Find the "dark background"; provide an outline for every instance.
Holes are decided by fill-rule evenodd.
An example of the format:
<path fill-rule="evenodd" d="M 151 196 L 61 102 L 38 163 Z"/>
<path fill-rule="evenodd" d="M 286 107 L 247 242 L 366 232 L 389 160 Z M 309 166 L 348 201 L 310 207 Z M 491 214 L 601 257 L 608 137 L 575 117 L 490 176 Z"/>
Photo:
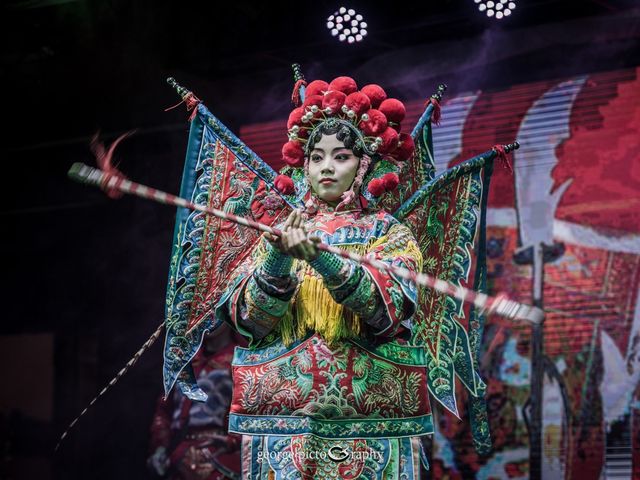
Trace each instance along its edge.
<path fill-rule="evenodd" d="M 236 132 L 244 124 L 287 117 L 292 84 L 291 63 L 300 62 L 308 79 L 350 75 L 362 83 L 379 82 L 393 96 L 404 98 L 427 97 L 438 83 L 445 80 L 453 93 L 640 65 L 640 16 L 634 1 L 519 1 L 512 17 L 498 21 L 480 14 L 472 0 L 424 2 L 408 7 L 399 2 L 351 2 L 345 5 L 364 15 L 370 32 L 362 44 L 346 45 L 329 36 L 324 20 L 341 5 L 330 2 L 185 2 L 24 0 L 4 2 L 1 8 L 2 147 L 3 188 L 1 249 L 7 263 L 0 339 L 6 347 L 2 355 L 3 387 L 0 474 L 5 478 L 146 478 L 147 433 L 156 398 L 161 389 L 161 341 L 156 344 L 127 375 L 82 419 L 55 457 L 50 453 L 64 428 L 135 352 L 161 322 L 173 224 L 174 209 L 131 198 L 111 201 L 99 191 L 74 184 L 65 175 L 74 161 L 92 162 L 87 143 L 98 128 L 107 142 L 126 130 L 139 130 L 119 148 L 120 168 L 133 180 L 171 192 L 178 192 L 188 128 L 184 107 L 164 112 L 179 99 L 164 81 L 170 75 L 195 92 L 220 119 Z M 34 416 L 26 405 L 40 405 L 47 414 Z M 50 343 L 52 350 L 43 349 L 37 338 Z"/>

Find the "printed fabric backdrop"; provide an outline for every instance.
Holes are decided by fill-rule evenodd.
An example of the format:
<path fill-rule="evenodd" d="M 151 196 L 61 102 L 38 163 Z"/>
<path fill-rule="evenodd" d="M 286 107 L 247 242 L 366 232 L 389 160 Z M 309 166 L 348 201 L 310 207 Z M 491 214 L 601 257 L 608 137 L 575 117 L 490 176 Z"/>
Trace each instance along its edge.
<path fill-rule="evenodd" d="M 479 457 L 472 448 L 468 424 L 442 412 L 437 416 L 439 428 L 433 440 L 432 478 L 525 479 L 529 474 L 529 444 L 526 408 L 532 376 L 543 374 L 542 477 L 547 479 L 640 478 L 640 307 L 638 300 L 640 273 L 640 68 L 518 85 L 505 90 L 469 93 L 444 100 L 441 125 L 434 128 L 435 154 L 439 172 L 494 145 L 518 139 L 522 147 L 512 156 L 514 174 L 497 167 L 492 180 L 488 220 L 488 258 L 490 289 L 529 303 L 532 298 L 532 266 L 513 258 L 518 250 L 521 258 L 528 246 L 543 243 L 552 254 L 544 266 L 543 302 L 547 315 L 544 331 L 544 371 L 532 372 L 530 356 L 531 328 L 492 317 L 484 337 L 483 374 L 488 383 L 488 402 L 494 449 L 488 457 Z M 280 149 L 286 138 L 286 120 L 246 126 L 241 130 L 242 140 L 274 167 L 281 168 Z M 425 99 L 407 99 L 407 124 L 416 124 Z"/>

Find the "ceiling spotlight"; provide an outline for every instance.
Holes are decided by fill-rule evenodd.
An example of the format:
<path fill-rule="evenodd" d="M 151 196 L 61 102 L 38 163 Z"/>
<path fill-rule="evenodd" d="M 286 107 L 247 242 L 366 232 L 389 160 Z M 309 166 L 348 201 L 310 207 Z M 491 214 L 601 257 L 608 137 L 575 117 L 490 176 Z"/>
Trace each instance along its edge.
<path fill-rule="evenodd" d="M 327 18 L 326 26 L 330 31 L 332 36 L 337 36 L 341 42 L 347 41 L 350 44 L 362 41 L 367 34 L 367 23 L 363 21 L 364 19 L 362 15 L 357 13 L 354 9 L 348 9 L 345 7 L 341 7 Z"/>
<path fill-rule="evenodd" d="M 490 18 L 501 19 L 510 15 L 516 6 L 515 0 L 474 0 L 474 2 L 477 6 L 479 11 L 485 13 Z"/>

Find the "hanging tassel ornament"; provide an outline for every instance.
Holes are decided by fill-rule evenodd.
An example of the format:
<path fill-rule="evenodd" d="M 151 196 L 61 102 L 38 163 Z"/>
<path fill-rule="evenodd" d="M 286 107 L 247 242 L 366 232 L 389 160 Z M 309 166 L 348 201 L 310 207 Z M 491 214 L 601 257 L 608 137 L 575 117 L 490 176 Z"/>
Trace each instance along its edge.
<path fill-rule="evenodd" d="M 107 182 L 113 177 L 117 177 L 121 179 L 126 179 L 127 177 L 113 165 L 113 154 L 115 149 L 121 141 L 134 133 L 133 130 L 121 135 L 111 144 L 107 150 L 104 145 L 99 139 L 99 131 L 93 136 L 89 147 L 96 158 L 97 165 L 105 172 L 105 178 L 101 185 L 101 187 L 111 199 L 117 199 L 123 197 L 123 192 L 117 189 L 107 187 Z"/>
<path fill-rule="evenodd" d="M 496 153 L 496 157 L 508 171 L 511 174 L 513 174 L 513 168 L 507 156 L 509 152 L 516 150 L 521 146 L 517 141 L 513 143 L 505 145 L 496 145 L 492 148 Z"/>
<path fill-rule="evenodd" d="M 433 97 L 431 97 L 429 101 L 433 106 L 434 108 L 431 119 L 433 124 L 437 125 L 438 126 L 440 125 L 441 113 L 441 107 L 438 99 Z"/>
<path fill-rule="evenodd" d="M 440 102 L 444 93 L 448 87 L 445 83 L 438 85 L 436 93 L 433 94 L 425 104 L 425 109 L 429 104 L 433 105 L 433 111 L 431 115 L 431 122 L 438 126 L 440 125 L 441 115 L 441 107 Z"/>
<path fill-rule="evenodd" d="M 292 64 L 292 66 L 294 77 L 294 86 L 291 99 L 292 103 L 295 107 L 300 107 L 304 99 L 305 94 L 302 92 L 302 88 L 307 86 L 307 82 L 306 82 L 302 73 L 300 65 L 296 63 L 297 64 Z"/>
<path fill-rule="evenodd" d="M 301 95 L 300 91 L 302 86 L 307 87 L 307 82 L 303 79 L 299 79 L 301 80 L 297 80 L 294 86 L 291 99 L 292 103 L 295 107 L 298 107 L 302 105 Z"/>
<path fill-rule="evenodd" d="M 166 108 L 165 112 L 173 109 L 177 107 L 183 103 L 185 103 L 187 111 L 192 113 L 191 114 L 188 121 L 193 121 L 197 113 L 197 106 L 202 102 L 192 92 L 179 85 L 174 78 L 170 77 L 166 80 L 168 84 L 175 88 L 178 93 L 182 98 L 182 101 L 175 105 L 171 107 Z"/>

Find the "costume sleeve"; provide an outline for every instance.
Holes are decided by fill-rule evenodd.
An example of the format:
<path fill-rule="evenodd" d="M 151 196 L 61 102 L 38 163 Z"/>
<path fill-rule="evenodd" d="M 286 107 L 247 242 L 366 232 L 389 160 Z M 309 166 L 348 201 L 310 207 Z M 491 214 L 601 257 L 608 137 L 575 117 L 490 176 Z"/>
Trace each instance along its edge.
<path fill-rule="evenodd" d="M 336 302 L 340 303 L 354 312 L 370 326 L 376 335 L 392 336 L 396 334 L 401 322 L 414 314 L 417 298 L 415 286 L 403 279 L 365 265 L 361 266 L 352 261 L 328 252 L 321 252 L 316 259 L 309 263 L 323 277 L 325 285 Z M 391 265 L 402 267 L 418 273 L 422 267 L 422 256 L 415 240 L 409 229 L 401 224 L 394 224 L 389 228 L 388 232 L 377 240 L 371 247 L 367 256 Z"/>
<path fill-rule="evenodd" d="M 255 256 L 255 267 L 241 291 L 236 297 L 237 304 L 236 327 L 239 332 L 253 340 L 259 340 L 265 337 L 277 324 L 287 310 L 298 283 L 297 277 L 291 273 L 293 258 L 280 252 L 267 241 L 263 239 Z"/>

